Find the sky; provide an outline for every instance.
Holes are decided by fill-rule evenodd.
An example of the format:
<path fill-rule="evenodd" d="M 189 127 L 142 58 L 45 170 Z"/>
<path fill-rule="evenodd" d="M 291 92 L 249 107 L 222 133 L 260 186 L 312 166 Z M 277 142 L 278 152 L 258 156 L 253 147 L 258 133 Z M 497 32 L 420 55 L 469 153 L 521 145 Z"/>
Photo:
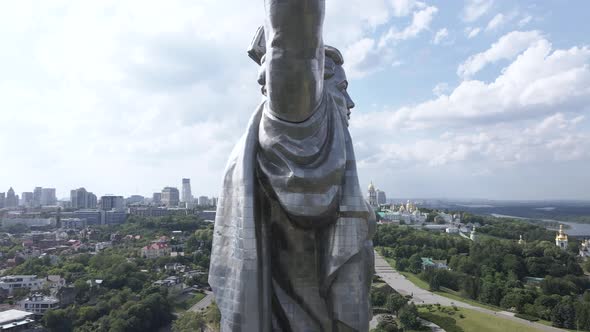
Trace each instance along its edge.
<path fill-rule="evenodd" d="M 349 126 L 354 142 L 361 187 L 373 182 L 390 197 L 520 199 L 590 199 L 590 19 L 590 2 L 585 0 L 504 1 L 494 0 L 438 1 L 386 0 L 326 0 L 324 42 L 340 49 L 344 54 L 350 93 L 356 103 Z M 19 194 L 39 186 L 57 188 L 58 197 L 67 197 L 70 189 L 82 187 L 97 194 L 150 195 L 166 186 L 181 186 L 181 177 L 191 178 L 194 195 L 217 196 L 227 157 L 261 99 L 256 65 L 245 52 L 264 16 L 263 1 L 221 0 L 120 1 L 11 0 L 0 3 L 0 192 L 12 186 Z"/>

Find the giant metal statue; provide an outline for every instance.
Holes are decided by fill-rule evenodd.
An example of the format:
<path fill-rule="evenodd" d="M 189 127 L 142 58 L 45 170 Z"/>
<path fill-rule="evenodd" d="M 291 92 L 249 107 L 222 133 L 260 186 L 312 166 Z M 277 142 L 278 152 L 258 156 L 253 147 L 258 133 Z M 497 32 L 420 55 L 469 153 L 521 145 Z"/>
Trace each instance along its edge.
<path fill-rule="evenodd" d="M 359 186 L 353 147 L 348 128 L 348 118 L 354 105 L 347 92 L 348 83 L 342 67 L 344 60 L 339 50 L 323 44 L 322 30 L 325 7 L 325 0 L 265 0 L 266 22 L 254 39 L 249 54 L 260 66 L 259 81 L 265 98 L 251 118 L 246 132 L 233 151 L 226 169 L 216 217 L 209 280 L 222 316 L 221 331 L 269 332 L 274 331 L 368 331 L 371 314 L 369 290 L 373 271 L 373 249 L 371 240 L 374 230 L 374 213 L 365 201 Z"/>

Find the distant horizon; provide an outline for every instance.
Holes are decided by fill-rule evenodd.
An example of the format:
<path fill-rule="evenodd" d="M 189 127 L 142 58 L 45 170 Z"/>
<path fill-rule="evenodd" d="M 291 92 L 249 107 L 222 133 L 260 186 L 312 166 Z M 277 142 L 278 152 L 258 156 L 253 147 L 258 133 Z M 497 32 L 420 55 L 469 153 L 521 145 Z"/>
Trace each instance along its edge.
<path fill-rule="evenodd" d="M 387 196 L 387 200 L 434 200 L 456 202 L 509 202 L 516 203 L 555 202 L 571 202 L 586 203 L 590 204 L 590 198 L 536 198 L 532 199 L 528 198 L 513 198 L 509 199 L 501 198 L 462 197 L 447 197 L 425 196 L 398 196 L 390 197 L 387 191 L 384 190 Z M 111 195 L 120 196 L 127 198 L 133 195 L 139 195 L 147 198 L 151 198 L 153 194 L 161 192 L 157 190 L 147 194 L 128 192 L 122 194 L 115 192 L 98 193 L 87 186 L 82 185 L 74 188 L 68 189 L 65 193 L 54 186 L 38 186 L 44 188 L 52 188 L 56 189 L 56 196 L 58 200 L 69 200 L 69 191 L 75 189 L 84 188 L 88 191 L 93 193 L 98 197 Z M 6 193 L 11 187 L 15 190 L 15 194 L 20 196 L 24 192 L 33 192 L 35 186 L 29 190 L 17 190 L 15 186 L 0 187 L 0 193 Z M 193 189 L 192 193 L 193 197 L 198 198 L 199 196 L 218 197 L 218 193 L 210 194 L 196 193 Z M 175 187 L 181 190 L 182 184 L 180 181 L 180 185 L 163 185 L 162 190 L 166 187 Z M 193 187 L 195 184 L 191 178 L 191 186 Z M 365 189 L 362 194 L 368 194 Z"/>

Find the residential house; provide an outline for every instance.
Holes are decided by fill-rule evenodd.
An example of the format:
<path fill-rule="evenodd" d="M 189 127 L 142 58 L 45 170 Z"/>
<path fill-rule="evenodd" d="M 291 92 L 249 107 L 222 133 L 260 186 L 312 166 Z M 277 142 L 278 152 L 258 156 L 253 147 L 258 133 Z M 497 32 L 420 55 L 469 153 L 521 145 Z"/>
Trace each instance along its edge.
<path fill-rule="evenodd" d="M 60 303 L 58 299 L 54 297 L 50 296 L 45 296 L 39 293 L 36 293 L 23 300 L 19 303 L 21 308 L 26 311 L 31 312 L 37 315 L 44 315 L 47 310 L 59 308 Z"/>
<path fill-rule="evenodd" d="M 422 268 L 424 271 L 430 269 L 442 269 L 447 270 L 450 268 L 448 268 L 446 260 L 433 260 L 432 258 L 428 258 L 422 257 Z"/>
<path fill-rule="evenodd" d="M 12 275 L 10 276 L 5 276 L 0 278 L 0 289 L 8 291 L 8 294 L 13 294 L 14 289 L 18 289 L 23 288 L 33 290 L 38 290 L 42 288 L 45 283 L 45 279 L 37 278 L 37 275 Z"/>
<path fill-rule="evenodd" d="M 165 243 L 153 243 L 147 246 L 146 246 L 141 249 L 141 256 L 145 258 L 156 258 L 170 255 L 171 251 L 170 247 Z"/>

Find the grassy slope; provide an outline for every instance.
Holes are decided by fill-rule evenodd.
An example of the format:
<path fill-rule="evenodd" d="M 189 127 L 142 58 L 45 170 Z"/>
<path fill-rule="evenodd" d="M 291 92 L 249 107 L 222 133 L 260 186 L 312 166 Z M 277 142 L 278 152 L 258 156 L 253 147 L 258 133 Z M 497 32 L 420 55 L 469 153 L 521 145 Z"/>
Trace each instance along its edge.
<path fill-rule="evenodd" d="M 449 332 L 475 331 L 480 332 L 528 332 L 539 331 L 533 327 L 505 319 L 495 315 L 491 315 L 468 309 L 460 308 L 456 311 L 451 309 L 446 311 L 453 311 L 454 315 L 450 315 L 446 312 L 439 311 L 429 312 L 427 308 L 421 307 L 419 311 L 422 318 L 433 322 Z M 465 318 L 460 318 L 461 313 Z"/>

